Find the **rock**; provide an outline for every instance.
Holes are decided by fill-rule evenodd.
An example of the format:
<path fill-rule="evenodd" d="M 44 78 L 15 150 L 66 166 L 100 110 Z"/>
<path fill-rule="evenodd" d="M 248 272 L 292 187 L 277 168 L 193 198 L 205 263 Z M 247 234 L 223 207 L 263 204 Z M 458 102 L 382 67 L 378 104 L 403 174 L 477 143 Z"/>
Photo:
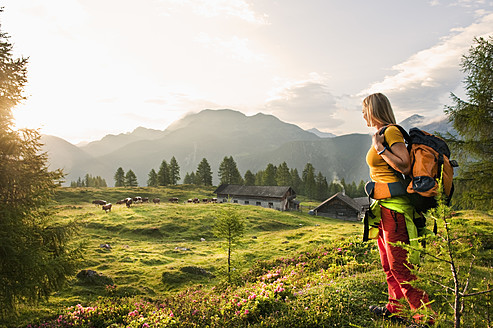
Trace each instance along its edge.
<path fill-rule="evenodd" d="M 93 270 L 81 270 L 76 276 L 79 280 L 82 283 L 90 285 L 113 285 L 113 280 L 109 277 L 106 276 Z"/>

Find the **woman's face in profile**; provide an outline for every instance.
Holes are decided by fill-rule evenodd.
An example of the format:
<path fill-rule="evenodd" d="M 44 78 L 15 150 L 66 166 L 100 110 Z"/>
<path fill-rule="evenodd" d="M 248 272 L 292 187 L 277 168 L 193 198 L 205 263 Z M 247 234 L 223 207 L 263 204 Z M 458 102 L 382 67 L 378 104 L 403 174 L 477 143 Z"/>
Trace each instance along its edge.
<path fill-rule="evenodd" d="M 363 117 L 367 123 L 367 126 L 370 127 L 372 126 L 370 121 L 369 121 L 367 113 L 367 109 L 363 106 L 362 111 Z"/>

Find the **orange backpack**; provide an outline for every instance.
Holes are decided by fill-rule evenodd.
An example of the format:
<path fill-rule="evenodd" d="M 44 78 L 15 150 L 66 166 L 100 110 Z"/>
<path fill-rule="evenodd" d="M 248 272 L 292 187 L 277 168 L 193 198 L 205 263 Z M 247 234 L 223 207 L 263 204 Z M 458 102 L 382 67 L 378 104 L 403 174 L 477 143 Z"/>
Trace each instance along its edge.
<path fill-rule="evenodd" d="M 409 176 L 405 177 L 400 173 L 394 170 L 404 184 L 406 190 L 413 205 L 419 213 L 424 213 L 429 209 L 437 206 L 435 196 L 437 195 L 438 181 L 444 171 L 442 180 L 448 205 L 453 194 L 454 189 L 453 182 L 453 168 L 459 166 L 455 160 L 450 160 L 450 152 L 449 148 L 444 140 L 436 136 L 417 128 L 411 128 L 408 133 L 400 125 L 395 125 L 401 132 L 407 144 L 407 148 L 410 154 L 411 170 Z M 384 134 L 386 127 L 380 130 L 380 134 Z M 390 150 L 386 142 L 384 145 Z"/>

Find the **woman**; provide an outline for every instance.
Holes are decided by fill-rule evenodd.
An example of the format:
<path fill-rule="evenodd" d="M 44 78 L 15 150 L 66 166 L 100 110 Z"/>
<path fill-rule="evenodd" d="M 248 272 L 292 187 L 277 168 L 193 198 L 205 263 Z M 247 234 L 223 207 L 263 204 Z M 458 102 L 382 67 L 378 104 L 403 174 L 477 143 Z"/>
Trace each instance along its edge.
<path fill-rule="evenodd" d="M 369 127 L 373 127 L 377 130 L 372 137 L 372 145 L 367 154 L 366 160 L 370 170 L 370 175 L 372 182 L 367 185 L 367 192 L 376 201 L 371 205 L 372 220 L 370 224 L 378 233 L 378 245 L 381 261 L 387 280 L 389 297 L 386 306 L 370 306 L 370 311 L 386 318 L 398 318 L 398 314 L 403 310 L 399 300 L 405 298 L 409 304 L 411 310 L 416 310 L 429 303 L 428 297 L 426 293 L 412 286 L 407 282 L 415 280 L 415 276 L 411 273 L 412 265 L 408 260 L 407 250 L 390 244 L 398 242 L 417 244 L 412 239 L 417 237 L 417 229 L 413 222 L 414 209 L 406 196 L 405 190 L 399 180 L 397 171 L 407 176 L 410 170 L 410 159 L 403 136 L 399 129 L 395 126 L 396 122 L 390 103 L 386 96 L 380 93 L 374 93 L 363 100 L 363 116 Z M 411 254 L 410 261 L 415 262 L 419 261 L 419 254 Z M 420 322 L 423 316 L 418 314 L 414 316 L 415 322 Z"/>

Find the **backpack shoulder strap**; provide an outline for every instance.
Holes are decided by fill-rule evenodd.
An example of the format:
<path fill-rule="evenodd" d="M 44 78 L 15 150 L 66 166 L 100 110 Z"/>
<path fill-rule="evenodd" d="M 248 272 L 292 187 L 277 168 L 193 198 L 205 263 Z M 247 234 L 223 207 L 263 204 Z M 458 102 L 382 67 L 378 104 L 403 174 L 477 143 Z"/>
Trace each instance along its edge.
<path fill-rule="evenodd" d="M 384 126 L 379 132 L 380 135 L 384 134 L 384 133 L 389 126 L 393 126 L 397 127 L 403 136 L 404 139 L 407 144 L 409 144 L 411 143 L 411 139 L 407 131 L 401 126 L 397 124 L 391 124 Z"/>

